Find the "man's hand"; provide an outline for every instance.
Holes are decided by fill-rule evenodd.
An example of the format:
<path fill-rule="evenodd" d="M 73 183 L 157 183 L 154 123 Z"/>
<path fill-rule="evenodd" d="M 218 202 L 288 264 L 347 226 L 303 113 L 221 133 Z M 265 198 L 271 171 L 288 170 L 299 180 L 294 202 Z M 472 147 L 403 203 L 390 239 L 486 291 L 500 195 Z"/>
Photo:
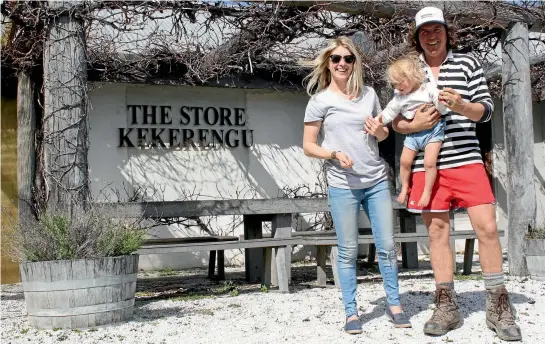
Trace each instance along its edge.
<path fill-rule="evenodd" d="M 443 104 L 454 112 L 462 114 L 464 110 L 466 103 L 462 98 L 458 92 L 451 88 L 444 88 L 439 94 L 438 100 Z"/>
<path fill-rule="evenodd" d="M 424 130 L 430 129 L 441 119 L 441 115 L 436 109 L 433 105 L 427 104 L 422 104 L 416 111 L 415 116 L 412 121 L 412 125 L 414 130 L 413 132 L 418 132 Z"/>

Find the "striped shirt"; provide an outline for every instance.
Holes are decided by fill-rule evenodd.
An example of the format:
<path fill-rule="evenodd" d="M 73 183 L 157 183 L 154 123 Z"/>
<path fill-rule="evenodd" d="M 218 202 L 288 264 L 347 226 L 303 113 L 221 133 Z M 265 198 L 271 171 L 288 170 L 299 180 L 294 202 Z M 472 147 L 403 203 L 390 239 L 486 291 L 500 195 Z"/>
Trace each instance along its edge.
<path fill-rule="evenodd" d="M 449 51 L 445 60 L 441 66 L 437 84 L 438 90 L 448 87 L 457 91 L 465 101 L 483 104 L 486 111 L 478 122 L 486 122 L 490 120 L 493 112 L 493 102 L 488 89 L 483 70 L 479 61 L 470 55 L 455 53 Z M 476 133 L 476 123 L 463 115 L 450 111 L 442 116 L 446 123 L 445 134 L 445 139 L 439 154 L 437 165 L 438 169 L 452 168 L 475 163 L 483 163 Z M 424 152 L 420 151 L 413 165 L 413 172 L 424 171 Z M 423 66 L 427 74 L 426 81 L 434 83 L 434 78 L 431 70 L 421 54 L 420 58 L 423 62 Z"/>

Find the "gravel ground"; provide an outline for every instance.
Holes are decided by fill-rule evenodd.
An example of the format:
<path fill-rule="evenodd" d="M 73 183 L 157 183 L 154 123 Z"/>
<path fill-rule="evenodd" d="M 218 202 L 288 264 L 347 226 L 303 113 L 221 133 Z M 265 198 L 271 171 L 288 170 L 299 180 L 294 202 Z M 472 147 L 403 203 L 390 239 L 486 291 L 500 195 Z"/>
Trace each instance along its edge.
<path fill-rule="evenodd" d="M 83 344 L 92 343 L 269 343 L 446 343 L 500 343 L 501 341 L 485 324 L 483 281 L 478 271 L 470 276 L 457 276 L 456 288 L 464 319 L 464 326 L 441 337 L 428 337 L 423 334 L 422 327 L 432 313 L 430 305 L 434 284 L 429 265 L 417 271 L 400 271 L 400 280 L 402 303 L 413 324 L 413 329 L 394 329 L 384 315 L 384 293 L 379 276 L 374 269 L 362 269 L 359 274 L 358 298 L 364 334 L 352 336 L 342 332 L 344 318 L 340 291 L 334 288 L 319 288 L 312 285 L 314 267 L 308 264 L 294 266 L 294 285 L 290 294 L 261 290 L 258 285 L 245 284 L 243 280 L 244 272 L 240 269 L 227 269 L 228 282 L 215 283 L 206 280 L 204 270 L 178 272 L 168 271 L 140 274 L 134 320 L 127 323 L 88 330 L 37 330 L 29 327 L 25 315 L 25 304 L 20 285 L 2 285 L 1 308 L 2 343 L 56 343 L 60 341 Z M 541 316 L 545 307 L 545 283 L 531 280 L 507 277 L 507 286 L 518 315 L 524 343 L 540 343 L 545 335 L 545 317 Z"/>

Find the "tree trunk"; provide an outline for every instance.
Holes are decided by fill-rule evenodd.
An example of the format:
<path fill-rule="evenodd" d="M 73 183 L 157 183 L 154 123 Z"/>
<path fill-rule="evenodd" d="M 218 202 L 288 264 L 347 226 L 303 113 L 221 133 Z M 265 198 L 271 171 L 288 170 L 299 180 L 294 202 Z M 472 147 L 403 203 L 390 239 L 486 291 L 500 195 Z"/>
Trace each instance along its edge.
<path fill-rule="evenodd" d="M 75 7 L 59 15 L 49 25 L 44 51 L 44 93 L 45 103 L 43 128 L 44 132 L 44 159 L 49 209 L 65 208 L 71 211 L 84 207 L 89 194 L 88 175 L 88 122 L 86 104 L 87 82 L 85 42 L 82 20 L 74 18 Z M 72 5 L 70 1 L 58 2 L 50 1 L 50 7 L 56 9 L 69 9 Z"/>
<path fill-rule="evenodd" d="M 21 223 L 34 217 L 32 194 L 35 172 L 35 141 L 36 119 L 36 113 L 34 105 L 34 86 L 30 76 L 29 72 L 23 71 L 18 74 L 17 107 L 17 149 L 18 155 L 17 164 L 18 208 L 18 222 Z"/>
<path fill-rule="evenodd" d="M 523 249 L 523 240 L 529 226 L 534 227 L 536 215 L 536 198 L 534 184 L 534 164 L 533 149 L 534 139 L 529 54 L 529 36 L 527 24 L 518 22 L 510 24 L 504 37 L 502 57 L 503 61 L 502 77 L 504 89 L 503 104 L 503 118 L 506 153 L 508 182 L 506 187 L 508 208 L 508 251 L 509 273 L 516 276 L 523 276 L 527 274 L 527 269 Z"/>

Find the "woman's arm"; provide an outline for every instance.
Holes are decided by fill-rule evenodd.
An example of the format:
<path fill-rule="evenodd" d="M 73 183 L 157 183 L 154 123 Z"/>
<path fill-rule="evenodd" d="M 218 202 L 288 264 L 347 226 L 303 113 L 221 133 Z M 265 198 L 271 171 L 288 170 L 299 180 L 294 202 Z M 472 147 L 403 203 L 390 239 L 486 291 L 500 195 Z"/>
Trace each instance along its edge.
<path fill-rule="evenodd" d="M 321 121 L 315 121 L 313 122 L 308 122 L 304 123 L 303 149 L 306 156 L 323 159 L 329 159 L 333 158 L 332 154 L 334 152 L 319 146 L 317 142 L 317 138 L 321 127 Z"/>
<path fill-rule="evenodd" d="M 311 157 L 323 159 L 337 159 L 340 163 L 341 167 L 346 168 L 350 168 L 353 164 L 352 159 L 342 152 L 331 151 L 322 147 L 318 145 L 317 140 L 318 134 L 320 130 L 321 125 L 322 121 L 315 121 L 311 122 L 305 122 L 304 127 L 303 146 L 303 150 L 305 155 Z"/>

